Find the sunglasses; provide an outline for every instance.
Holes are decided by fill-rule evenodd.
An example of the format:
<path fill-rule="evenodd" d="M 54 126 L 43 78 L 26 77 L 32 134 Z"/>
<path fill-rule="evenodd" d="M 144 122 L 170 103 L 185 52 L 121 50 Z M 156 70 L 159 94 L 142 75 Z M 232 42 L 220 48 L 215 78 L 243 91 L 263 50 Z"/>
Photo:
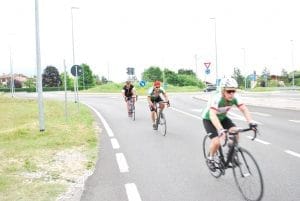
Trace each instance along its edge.
<path fill-rule="evenodd" d="M 231 94 L 231 93 L 235 93 L 237 91 L 235 90 L 226 90 L 226 93 Z"/>

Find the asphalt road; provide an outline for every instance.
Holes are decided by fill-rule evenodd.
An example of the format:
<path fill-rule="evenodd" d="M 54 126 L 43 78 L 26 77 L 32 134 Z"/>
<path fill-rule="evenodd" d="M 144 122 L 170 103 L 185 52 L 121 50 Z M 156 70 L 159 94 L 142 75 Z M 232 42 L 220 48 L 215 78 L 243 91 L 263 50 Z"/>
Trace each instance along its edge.
<path fill-rule="evenodd" d="M 99 158 L 94 173 L 85 182 L 84 191 L 80 193 L 81 198 L 75 196 L 69 200 L 96 201 L 140 201 L 211 201 L 228 200 L 237 201 L 243 199 L 235 185 L 231 169 L 227 169 L 226 175 L 216 180 L 210 175 L 203 158 L 202 151 L 202 140 L 205 133 L 200 116 L 207 102 L 199 98 L 198 94 L 170 94 L 171 107 L 165 110 L 167 118 L 168 131 L 165 137 L 152 129 L 149 111 L 145 99 L 140 98 L 136 105 L 136 122 L 127 117 L 125 104 L 120 94 L 92 95 L 80 95 L 80 101 L 90 106 L 95 113 L 95 117 L 102 129 L 100 134 Z M 300 201 L 300 175 L 299 171 L 300 165 L 300 110 L 249 106 L 252 116 L 258 123 L 261 134 L 256 141 L 251 141 L 246 133 L 241 138 L 240 144 L 254 155 L 262 171 L 265 189 L 263 200 L 282 201 Z M 247 126 L 239 110 L 233 109 L 229 114 L 239 127 Z M 48 93 L 45 98 L 63 98 L 62 94 Z M 272 104 L 272 100 L 265 96 L 265 105 Z M 276 98 L 287 98 L 291 97 L 284 94 Z M 292 96 L 294 100 L 298 100 L 299 96 Z"/>
<path fill-rule="evenodd" d="M 172 106 L 165 111 L 167 117 L 168 129 L 167 136 L 163 137 L 156 131 L 152 130 L 148 108 L 145 100 L 140 99 L 137 103 L 136 108 L 137 112 L 135 121 L 130 120 L 127 116 L 124 103 L 119 95 L 111 95 L 92 97 L 81 97 L 82 102 L 86 103 L 100 113 L 111 129 L 109 132 L 102 132 L 100 138 L 99 159 L 95 172 L 86 182 L 85 189 L 80 200 L 93 200 L 116 201 L 124 200 L 169 201 L 195 201 L 204 200 L 208 201 L 229 200 L 243 200 L 234 183 L 232 172 L 229 168 L 224 177 L 217 179 L 213 178 L 209 173 L 202 156 L 202 140 L 205 133 L 202 124 L 200 116 L 202 110 L 205 106 L 205 101 L 199 99 L 194 95 L 185 95 L 173 94 L 170 98 Z M 255 157 L 262 171 L 265 185 L 265 192 L 263 200 L 285 201 L 295 201 L 300 199 L 300 175 L 299 171 L 300 165 L 300 138 L 299 134 L 300 124 L 300 111 L 296 111 L 249 106 L 254 118 L 259 124 L 261 134 L 256 142 L 250 141 L 247 135 L 243 136 L 241 140 L 241 145 L 249 150 Z M 238 110 L 231 110 L 230 115 L 238 125 L 242 127 L 247 125 Z"/>

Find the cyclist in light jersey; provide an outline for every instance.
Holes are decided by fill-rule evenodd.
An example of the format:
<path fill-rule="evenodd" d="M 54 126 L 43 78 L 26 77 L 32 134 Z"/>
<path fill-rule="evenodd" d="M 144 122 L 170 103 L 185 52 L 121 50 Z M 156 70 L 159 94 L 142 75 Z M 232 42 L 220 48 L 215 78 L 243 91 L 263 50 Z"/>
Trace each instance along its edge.
<path fill-rule="evenodd" d="M 208 134 L 211 134 L 210 137 L 212 140 L 209 148 L 210 154 L 207 161 L 209 166 L 212 171 L 215 171 L 214 160 L 213 162 L 213 157 L 217 151 L 220 145 L 220 138 L 225 136 L 226 130 L 233 131 L 237 127 L 227 115 L 227 112 L 235 105 L 243 114 L 245 118 L 249 124 L 250 128 L 256 129 L 257 125 L 253 120 L 248 109 L 242 101 L 241 101 L 240 97 L 235 94 L 238 85 L 235 79 L 231 78 L 225 78 L 221 80 L 220 87 L 221 87 L 220 92 L 213 97 L 208 103 L 207 108 L 203 111 L 202 115 L 204 128 Z"/>
<path fill-rule="evenodd" d="M 155 125 L 156 113 L 155 114 L 156 107 L 156 103 L 158 103 L 162 101 L 166 101 L 168 102 L 168 107 L 169 105 L 169 101 L 167 95 L 165 91 L 161 86 L 161 85 L 160 81 L 155 81 L 152 87 L 148 89 L 148 94 L 147 98 L 149 106 L 151 113 L 151 117 L 152 121 L 153 129 L 157 129 Z M 159 106 L 161 111 L 164 109 L 165 105 L 164 103 L 160 103 Z M 161 95 L 163 95 L 164 100 L 162 99 Z"/>

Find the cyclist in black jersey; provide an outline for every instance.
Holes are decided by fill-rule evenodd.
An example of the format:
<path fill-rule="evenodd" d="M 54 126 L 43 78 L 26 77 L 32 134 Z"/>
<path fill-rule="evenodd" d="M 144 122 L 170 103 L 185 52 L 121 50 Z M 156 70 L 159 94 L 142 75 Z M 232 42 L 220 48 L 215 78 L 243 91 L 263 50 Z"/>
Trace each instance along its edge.
<path fill-rule="evenodd" d="M 136 93 L 134 85 L 132 85 L 130 80 L 127 80 L 125 84 L 122 89 L 122 95 L 126 103 L 128 114 L 128 115 L 130 118 L 132 114 L 129 111 L 129 104 L 128 100 L 132 99 L 134 103 L 136 100 Z"/>
<path fill-rule="evenodd" d="M 169 100 L 165 91 L 161 86 L 161 85 L 160 81 L 155 81 L 152 87 L 148 89 L 148 96 L 147 98 L 149 106 L 151 113 L 151 117 L 152 121 L 153 129 L 157 129 L 155 124 L 156 114 L 155 112 L 156 108 L 156 103 L 157 103 L 161 102 L 159 105 L 159 107 L 161 111 L 164 109 L 165 105 L 162 101 L 164 101 L 168 102 L 168 106 L 170 105 Z M 161 95 L 163 95 L 163 98 L 165 99 L 162 99 Z"/>
<path fill-rule="evenodd" d="M 220 139 L 225 138 L 226 130 L 233 131 L 236 129 L 236 125 L 232 121 L 227 115 L 227 113 L 231 108 L 234 104 L 244 115 L 246 120 L 249 124 L 250 128 L 256 129 L 257 125 L 253 120 L 248 109 L 245 105 L 235 93 L 237 89 L 238 85 L 235 79 L 231 78 L 225 78 L 221 80 L 219 93 L 216 94 L 207 105 L 207 108 L 203 112 L 202 116 L 203 120 L 203 124 L 207 134 L 210 134 L 211 141 L 210 148 L 210 154 L 208 158 L 208 164 L 211 170 L 214 171 L 214 163 L 213 158 L 218 149 L 220 145 Z"/>

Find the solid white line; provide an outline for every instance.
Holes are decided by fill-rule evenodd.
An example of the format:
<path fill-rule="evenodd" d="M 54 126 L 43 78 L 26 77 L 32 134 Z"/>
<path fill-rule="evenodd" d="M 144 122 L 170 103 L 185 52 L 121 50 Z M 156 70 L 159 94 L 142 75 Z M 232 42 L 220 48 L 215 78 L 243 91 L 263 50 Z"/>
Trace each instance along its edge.
<path fill-rule="evenodd" d="M 121 173 L 128 172 L 129 172 L 129 167 L 128 167 L 126 159 L 123 153 L 116 153 L 116 158 L 119 168 L 119 169 Z"/>
<path fill-rule="evenodd" d="M 295 123 L 300 123 L 300 120 L 288 120 Z"/>
<path fill-rule="evenodd" d="M 178 112 L 192 117 L 202 120 L 202 118 L 198 116 L 185 112 L 180 110 L 173 107 L 170 107 L 170 109 L 171 109 Z"/>
<path fill-rule="evenodd" d="M 119 149 L 120 147 L 120 146 L 116 138 L 112 138 L 111 141 L 111 142 L 113 149 Z"/>
<path fill-rule="evenodd" d="M 136 185 L 133 183 L 127 183 L 126 185 L 125 183 L 126 193 L 127 193 L 128 201 L 141 201 L 141 198 L 137 189 Z"/>
<path fill-rule="evenodd" d="M 290 150 L 285 150 L 285 152 L 289 154 L 300 158 L 300 154 L 292 151 Z"/>
<path fill-rule="evenodd" d="M 84 104 L 91 108 L 96 114 L 100 119 L 102 122 L 104 126 L 109 137 L 113 137 L 114 135 L 110 127 L 104 118 L 96 109 L 91 106 L 87 104 L 83 103 Z"/>
<path fill-rule="evenodd" d="M 271 143 L 258 139 L 253 140 L 266 145 L 272 144 Z M 246 136 L 250 139 L 251 139 L 254 137 L 250 136 Z"/>

